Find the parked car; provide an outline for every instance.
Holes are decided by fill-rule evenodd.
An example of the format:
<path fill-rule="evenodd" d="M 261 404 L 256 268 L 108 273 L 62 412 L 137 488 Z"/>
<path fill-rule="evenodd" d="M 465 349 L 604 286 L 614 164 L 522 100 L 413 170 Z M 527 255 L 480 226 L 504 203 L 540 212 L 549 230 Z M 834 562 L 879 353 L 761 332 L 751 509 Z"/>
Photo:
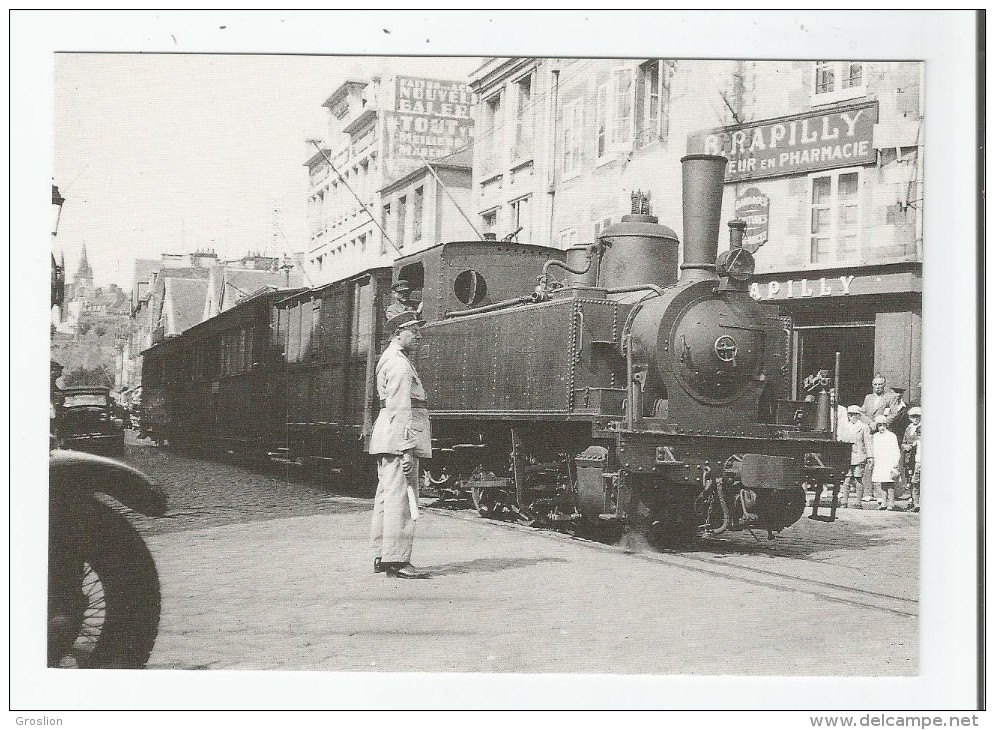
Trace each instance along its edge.
<path fill-rule="evenodd" d="M 108 388 L 95 386 L 78 386 L 62 389 L 63 402 L 57 418 L 57 435 L 59 445 L 64 448 L 108 455 L 120 455 L 124 453 L 124 425 L 122 419 L 114 417 L 113 411 L 114 405 Z"/>

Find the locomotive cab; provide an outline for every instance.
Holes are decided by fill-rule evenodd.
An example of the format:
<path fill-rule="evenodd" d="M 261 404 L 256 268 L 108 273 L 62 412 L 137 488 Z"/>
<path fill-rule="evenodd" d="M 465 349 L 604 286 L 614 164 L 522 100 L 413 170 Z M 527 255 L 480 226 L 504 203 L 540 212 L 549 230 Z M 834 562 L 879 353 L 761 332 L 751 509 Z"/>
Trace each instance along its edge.
<path fill-rule="evenodd" d="M 544 263 L 551 259 L 562 260 L 565 252 L 542 246 L 485 240 L 445 242 L 417 253 L 400 258 L 394 263 L 394 280 L 404 279 L 412 283 L 412 298 L 422 303 L 421 316 L 429 323 L 443 319 L 448 314 L 491 305 L 519 296 L 522 292 L 522 281 L 534 281 L 540 275 Z"/>

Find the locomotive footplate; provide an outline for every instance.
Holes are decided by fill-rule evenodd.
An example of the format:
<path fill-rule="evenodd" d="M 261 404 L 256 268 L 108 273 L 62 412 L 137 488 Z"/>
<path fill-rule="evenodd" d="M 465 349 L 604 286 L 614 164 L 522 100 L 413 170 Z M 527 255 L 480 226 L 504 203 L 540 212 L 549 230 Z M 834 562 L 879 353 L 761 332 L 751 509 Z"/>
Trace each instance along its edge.
<path fill-rule="evenodd" d="M 700 481 L 701 470 L 707 468 L 714 472 L 721 471 L 729 458 L 738 455 L 753 454 L 774 457 L 787 457 L 795 460 L 800 478 L 810 462 L 809 454 L 818 454 L 821 475 L 827 482 L 844 471 L 849 461 L 850 447 L 848 443 L 816 438 L 764 438 L 749 436 L 703 435 L 684 433 L 620 431 L 616 437 L 619 464 L 632 476 L 657 476 L 668 482 L 692 484 Z M 771 483 L 768 488 L 780 488 L 777 483 Z"/>
<path fill-rule="evenodd" d="M 620 431 L 617 435 L 618 463 L 643 499 L 672 501 L 680 494 L 697 493 L 695 508 L 702 534 L 719 534 L 727 530 L 762 528 L 772 533 L 796 522 L 804 512 L 807 486 L 831 484 L 844 470 L 849 461 L 850 444 L 792 434 L 791 438 L 711 435 L 680 433 Z M 835 519 L 834 509 L 827 520 Z"/>

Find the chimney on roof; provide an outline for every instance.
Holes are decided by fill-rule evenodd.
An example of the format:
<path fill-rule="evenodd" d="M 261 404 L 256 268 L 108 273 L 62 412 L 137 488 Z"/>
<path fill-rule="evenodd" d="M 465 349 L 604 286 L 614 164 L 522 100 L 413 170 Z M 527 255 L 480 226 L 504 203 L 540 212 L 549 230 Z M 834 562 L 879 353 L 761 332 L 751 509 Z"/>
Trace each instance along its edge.
<path fill-rule="evenodd" d="M 218 258 L 216 253 L 212 250 L 199 250 L 190 254 L 191 265 L 195 268 L 208 268 L 216 264 Z"/>

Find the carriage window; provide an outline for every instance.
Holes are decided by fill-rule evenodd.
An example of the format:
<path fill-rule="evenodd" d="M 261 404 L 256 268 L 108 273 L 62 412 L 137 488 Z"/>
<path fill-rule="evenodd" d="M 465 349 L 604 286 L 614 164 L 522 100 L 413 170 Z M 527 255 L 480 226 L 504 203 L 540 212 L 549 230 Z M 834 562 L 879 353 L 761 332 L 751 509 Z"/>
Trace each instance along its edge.
<path fill-rule="evenodd" d="M 299 335 L 300 339 L 299 350 L 296 360 L 300 361 L 309 356 L 310 352 L 313 321 L 313 309 L 310 302 L 302 302 L 297 308 L 300 313 L 300 324 Z"/>
<path fill-rule="evenodd" d="M 353 310 L 352 343 L 352 356 L 365 356 L 370 351 L 372 336 L 372 322 L 371 311 L 373 304 L 372 287 L 369 281 L 356 285 Z"/>
<path fill-rule="evenodd" d="M 288 327 L 287 350 L 286 354 L 288 362 L 296 362 L 300 359 L 301 319 L 301 305 L 291 307 L 287 310 L 288 316 Z"/>
<path fill-rule="evenodd" d="M 312 312 L 310 341 L 311 345 L 308 355 L 313 358 L 319 357 L 320 353 L 321 339 L 321 299 L 315 299 L 312 303 L 311 308 Z"/>
<path fill-rule="evenodd" d="M 454 284 L 454 292 L 459 300 L 470 307 L 479 304 L 484 298 L 487 292 L 485 279 L 480 273 L 474 270 L 465 270 L 456 277 Z"/>

